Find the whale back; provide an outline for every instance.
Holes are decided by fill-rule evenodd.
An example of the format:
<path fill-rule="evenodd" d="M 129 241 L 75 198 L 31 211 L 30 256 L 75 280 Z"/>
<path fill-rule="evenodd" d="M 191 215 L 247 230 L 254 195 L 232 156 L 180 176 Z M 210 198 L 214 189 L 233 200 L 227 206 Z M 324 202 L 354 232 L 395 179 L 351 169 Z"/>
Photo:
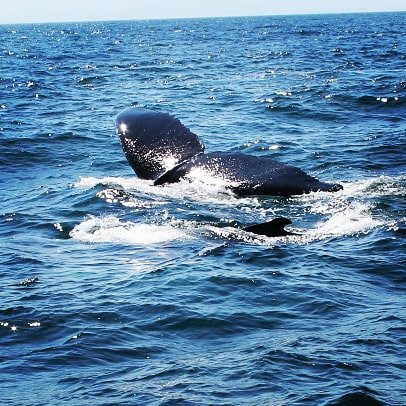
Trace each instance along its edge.
<path fill-rule="evenodd" d="M 176 118 L 166 113 L 158 112 L 142 108 L 128 108 L 119 114 L 116 119 L 116 129 L 122 145 L 126 158 L 138 177 L 145 179 L 156 179 L 161 175 L 176 165 L 201 153 L 204 151 L 204 145 L 200 142 L 199 138 L 186 127 Z"/>

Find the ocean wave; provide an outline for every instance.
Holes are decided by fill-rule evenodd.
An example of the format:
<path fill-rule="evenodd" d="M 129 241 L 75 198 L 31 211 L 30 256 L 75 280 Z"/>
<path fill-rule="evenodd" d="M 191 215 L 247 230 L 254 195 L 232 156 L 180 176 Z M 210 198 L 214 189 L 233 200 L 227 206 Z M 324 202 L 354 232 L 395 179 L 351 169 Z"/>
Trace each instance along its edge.
<path fill-rule="evenodd" d="M 107 80 L 105 77 L 101 76 L 83 76 L 85 77 L 80 77 L 77 81 L 77 83 L 86 87 L 93 85 L 100 84 L 107 82 Z"/>
<path fill-rule="evenodd" d="M 336 94 L 332 93 L 324 96 L 324 98 L 329 101 L 329 103 L 335 105 L 340 108 L 355 109 L 364 109 L 368 111 L 374 110 L 383 112 L 384 111 L 390 110 L 394 112 L 404 107 L 406 102 L 405 98 L 401 94 L 389 95 L 363 95 L 359 96 L 358 94 L 350 93 L 346 94 L 340 93 Z"/>
<path fill-rule="evenodd" d="M 294 101 L 287 103 L 284 101 L 280 101 L 276 100 L 271 103 L 267 104 L 265 107 L 268 111 L 276 113 L 281 113 L 300 118 L 313 119 L 317 115 L 318 120 L 331 121 L 337 120 L 342 117 L 340 112 L 335 112 L 327 108 L 323 109 L 317 108 L 310 108 L 306 103 L 302 102 L 294 102 Z"/>
<path fill-rule="evenodd" d="M 388 108 L 401 107 L 405 105 L 406 101 L 403 97 L 399 96 L 375 96 L 365 95 L 359 97 L 356 99 L 357 103 L 363 106 L 368 106 L 384 108 Z"/>

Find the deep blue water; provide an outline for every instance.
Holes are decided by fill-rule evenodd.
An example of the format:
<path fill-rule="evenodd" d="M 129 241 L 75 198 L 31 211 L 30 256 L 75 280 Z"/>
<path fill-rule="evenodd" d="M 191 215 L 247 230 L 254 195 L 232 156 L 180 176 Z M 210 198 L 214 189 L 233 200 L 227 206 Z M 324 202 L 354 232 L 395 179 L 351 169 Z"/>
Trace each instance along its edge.
<path fill-rule="evenodd" d="M 405 379 L 406 331 L 405 269 L 406 157 L 406 13 L 82 23 L 1 26 L 0 69 L 0 384 L 2 405 L 88 404 L 227 405 L 301 405 L 370 404 L 404 405 L 406 401 Z M 208 151 L 231 150 L 269 156 L 299 167 L 322 180 L 343 183 L 342 193 L 318 193 L 290 198 L 233 196 L 220 179 L 203 176 L 179 184 L 155 187 L 148 181 L 137 179 L 125 159 L 114 129 L 115 115 L 132 104 L 172 113 L 203 139 Z M 276 239 L 252 237 L 238 228 L 276 217 L 287 216 L 302 236 Z"/>

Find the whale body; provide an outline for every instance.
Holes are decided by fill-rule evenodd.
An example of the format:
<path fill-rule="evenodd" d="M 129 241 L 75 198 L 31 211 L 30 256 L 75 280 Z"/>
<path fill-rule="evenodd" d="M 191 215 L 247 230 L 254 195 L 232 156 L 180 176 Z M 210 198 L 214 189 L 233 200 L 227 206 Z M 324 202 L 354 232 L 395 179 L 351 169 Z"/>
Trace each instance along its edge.
<path fill-rule="evenodd" d="M 342 189 L 342 185 L 322 182 L 306 173 L 299 168 L 282 163 L 265 156 L 256 156 L 238 152 L 215 152 L 205 153 L 205 147 L 198 137 L 193 133 L 176 118 L 168 114 L 142 108 L 128 108 L 119 114 L 116 119 L 116 130 L 121 142 L 124 153 L 134 171 L 140 178 L 153 180 L 155 185 L 160 185 L 177 182 L 195 170 L 201 170 L 227 181 L 231 189 L 238 195 L 269 195 L 284 196 L 297 195 L 319 191 L 335 192 Z"/>

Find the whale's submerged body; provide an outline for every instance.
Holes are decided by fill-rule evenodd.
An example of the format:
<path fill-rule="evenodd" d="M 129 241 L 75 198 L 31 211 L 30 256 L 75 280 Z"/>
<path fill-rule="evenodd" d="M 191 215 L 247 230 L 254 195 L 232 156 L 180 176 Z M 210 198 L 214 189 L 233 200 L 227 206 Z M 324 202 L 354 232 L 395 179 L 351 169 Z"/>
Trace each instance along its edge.
<path fill-rule="evenodd" d="M 171 115 L 142 108 L 128 108 L 118 115 L 116 121 L 116 127 L 126 158 L 135 172 L 140 178 L 154 180 L 155 185 L 177 182 L 195 170 L 201 170 L 229 182 L 229 187 L 236 193 L 240 195 L 273 195 L 288 196 L 320 191 L 334 192 L 342 189 L 341 185 L 322 182 L 296 167 L 281 163 L 265 156 L 257 156 L 236 152 L 218 152 L 204 153 L 204 146 L 196 135 Z"/>

